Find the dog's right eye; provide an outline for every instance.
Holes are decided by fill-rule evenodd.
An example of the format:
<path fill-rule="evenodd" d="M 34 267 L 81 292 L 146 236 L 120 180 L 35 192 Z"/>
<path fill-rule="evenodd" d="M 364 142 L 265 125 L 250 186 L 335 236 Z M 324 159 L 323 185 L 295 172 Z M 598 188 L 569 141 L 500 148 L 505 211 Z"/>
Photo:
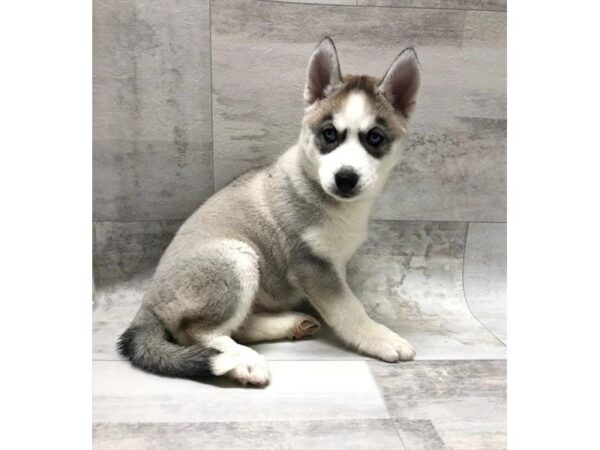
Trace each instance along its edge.
<path fill-rule="evenodd" d="M 376 147 L 382 143 L 383 139 L 383 138 L 382 134 L 375 130 L 370 130 L 367 134 L 366 138 L 368 143 L 373 146 Z"/>
<path fill-rule="evenodd" d="M 325 129 L 322 133 L 324 138 L 327 143 L 332 143 L 336 141 L 337 139 L 337 131 L 334 127 L 330 127 Z"/>

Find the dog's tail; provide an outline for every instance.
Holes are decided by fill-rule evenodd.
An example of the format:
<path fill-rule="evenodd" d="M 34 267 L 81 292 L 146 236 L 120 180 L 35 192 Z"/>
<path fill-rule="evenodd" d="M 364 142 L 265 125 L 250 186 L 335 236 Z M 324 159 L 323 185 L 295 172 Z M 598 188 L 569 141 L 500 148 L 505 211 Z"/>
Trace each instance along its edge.
<path fill-rule="evenodd" d="M 197 344 L 189 346 L 182 346 L 169 341 L 169 334 L 155 314 L 146 308 L 142 307 L 127 330 L 123 332 L 119 339 L 117 347 L 120 354 L 131 361 L 133 365 L 155 374 L 169 376 L 187 378 L 199 378 L 213 375 L 211 361 L 213 357 L 221 353 L 217 350 Z"/>

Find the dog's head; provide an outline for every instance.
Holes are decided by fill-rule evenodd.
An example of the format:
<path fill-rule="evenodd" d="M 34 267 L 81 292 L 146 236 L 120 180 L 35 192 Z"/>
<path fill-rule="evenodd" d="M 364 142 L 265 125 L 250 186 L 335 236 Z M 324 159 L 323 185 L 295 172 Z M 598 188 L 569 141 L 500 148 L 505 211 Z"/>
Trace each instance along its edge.
<path fill-rule="evenodd" d="M 307 106 L 304 115 L 300 143 L 305 153 L 309 168 L 326 193 L 340 200 L 349 201 L 378 193 L 383 186 L 391 169 L 399 159 L 403 140 L 407 132 L 407 123 L 413 111 L 420 82 L 420 71 L 416 54 L 412 48 L 407 48 L 398 55 L 381 80 L 367 76 L 341 75 L 336 49 L 332 40 L 326 37 L 317 47 L 310 57 L 304 95 Z"/>

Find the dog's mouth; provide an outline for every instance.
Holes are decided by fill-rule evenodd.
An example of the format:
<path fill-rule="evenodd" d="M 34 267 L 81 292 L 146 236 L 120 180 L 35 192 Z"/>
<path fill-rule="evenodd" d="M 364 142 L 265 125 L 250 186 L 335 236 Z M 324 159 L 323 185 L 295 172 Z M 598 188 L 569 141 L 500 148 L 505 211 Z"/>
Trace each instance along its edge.
<path fill-rule="evenodd" d="M 360 190 L 352 191 L 353 192 L 348 192 L 336 190 L 334 193 L 335 196 L 346 199 L 351 199 L 358 196 Z"/>
<path fill-rule="evenodd" d="M 326 193 L 340 201 L 352 201 L 358 199 L 363 191 L 363 189 L 358 188 L 351 191 L 342 191 L 334 187 L 328 189 L 324 189 Z"/>

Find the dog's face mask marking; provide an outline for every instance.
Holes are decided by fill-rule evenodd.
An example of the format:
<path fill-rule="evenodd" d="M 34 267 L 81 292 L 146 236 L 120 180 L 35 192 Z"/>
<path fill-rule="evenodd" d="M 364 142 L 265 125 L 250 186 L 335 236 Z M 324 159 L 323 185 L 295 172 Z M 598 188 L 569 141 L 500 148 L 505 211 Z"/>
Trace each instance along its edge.
<path fill-rule="evenodd" d="M 413 110 L 419 85 L 420 73 L 415 52 L 411 49 L 404 50 L 395 60 L 382 80 L 366 76 L 348 76 L 342 77 L 335 48 L 331 39 L 324 39 L 310 57 L 304 100 L 309 104 L 305 112 L 301 141 L 313 173 L 326 193 L 340 200 L 352 200 L 380 192 L 392 168 L 399 159 L 402 139 L 406 133 L 407 121 Z"/>

